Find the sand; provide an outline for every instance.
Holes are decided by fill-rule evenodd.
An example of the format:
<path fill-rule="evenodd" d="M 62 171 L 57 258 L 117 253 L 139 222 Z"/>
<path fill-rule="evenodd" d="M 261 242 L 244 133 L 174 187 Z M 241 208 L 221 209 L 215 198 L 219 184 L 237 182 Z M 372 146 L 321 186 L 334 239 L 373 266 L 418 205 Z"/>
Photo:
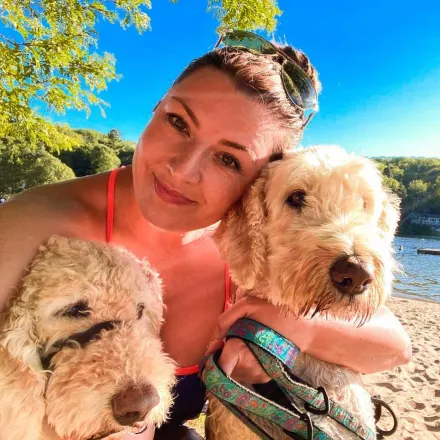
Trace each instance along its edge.
<path fill-rule="evenodd" d="M 408 364 L 386 372 L 364 376 L 364 381 L 371 395 L 378 395 L 392 407 L 399 419 L 399 427 L 394 435 L 385 438 L 392 440 L 429 440 L 440 439 L 440 303 L 393 298 L 387 305 L 398 317 L 408 332 L 412 340 L 413 354 L 412 361 Z M 203 435 L 204 415 L 198 419 L 187 423 Z M 389 421 L 385 416 L 381 422 L 381 427 L 386 428 Z"/>
<path fill-rule="evenodd" d="M 404 440 L 425 440 L 440 439 L 440 304 L 436 303 L 395 298 L 390 301 L 388 305 L 399 318 L 411 337 L 413 350 L 413 357 L 410 363 L 387 372 L 364 376 L 364 380 L 371 395 L 379 394 L 388 403 L 392 406 L 399 418 L 399 426 L 397 432 L 392 436 L 386 438 Z"/>

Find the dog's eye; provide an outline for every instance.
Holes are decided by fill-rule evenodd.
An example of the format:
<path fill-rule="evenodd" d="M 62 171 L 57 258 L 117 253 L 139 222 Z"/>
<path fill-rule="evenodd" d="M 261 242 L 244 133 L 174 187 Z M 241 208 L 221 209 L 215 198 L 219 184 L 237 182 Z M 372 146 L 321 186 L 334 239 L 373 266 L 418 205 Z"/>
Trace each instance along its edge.
<path fill-rule="evenodd" d="M 137 318 L 138 320 L 142 318 L 143 312 L 144 308 L 145 310 L 145 305 L 143 303 L 139 303 L 137 306 Z"/>
<path fill-rule="evenodd" d="M 296 190 L 289 195 L 286 200 L 286 203 L 290 206 L 294 208 L 300 208 L 304 206 L 306 193 L 304 191 L 300 190 Z"/>
<path fill-rule="evenodd" d="M 59 312 L 58 311 L 58 315 L 61 315 L 63 317 L 74 318 L 84 318 L 90 316 L 91 312 L 88 305 L 87 301 L 81 300 L 76 303 L 65 308 Z"/>

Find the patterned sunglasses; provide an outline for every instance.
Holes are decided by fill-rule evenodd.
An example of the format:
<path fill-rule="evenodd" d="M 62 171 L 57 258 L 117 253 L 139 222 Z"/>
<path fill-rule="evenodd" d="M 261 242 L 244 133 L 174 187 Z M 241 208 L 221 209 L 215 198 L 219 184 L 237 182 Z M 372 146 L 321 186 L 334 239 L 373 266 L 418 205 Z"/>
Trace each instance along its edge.
<path fill-rule="evenodd" d="M 262 55 L 277 56 L 281 65 L 281 76 L 284 89 L 292 104 L 302 110 L 306 119 L 303 125 L 304 129 L 318 109 L 318 101 L 316 89 L 310 79 L 301 67 L 297 64 L 282 50 L 263 38 L 253 33 L 239 30 L 223 32 L 216 44 L 214 50 L 222 44 L 226 46 L 242 48 L 255 52 Z M 310 114 L 306 118 L 306 111 Z"/>

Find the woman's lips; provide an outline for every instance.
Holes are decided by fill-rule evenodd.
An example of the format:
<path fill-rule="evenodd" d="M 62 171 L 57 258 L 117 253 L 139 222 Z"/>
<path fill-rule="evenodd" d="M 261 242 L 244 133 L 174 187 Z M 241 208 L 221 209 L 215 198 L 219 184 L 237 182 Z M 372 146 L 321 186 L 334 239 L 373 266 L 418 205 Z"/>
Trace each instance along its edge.
<path fill-rule="evenodd" d="M 154 183 L 156 192 L 160 198 L 166 202 L 174 204 L 179 204 L 179 205 L 195 203 L 196 202 L 188 198 L 182 194 L 172 189 L 162 182 L 154 175 Z"/>

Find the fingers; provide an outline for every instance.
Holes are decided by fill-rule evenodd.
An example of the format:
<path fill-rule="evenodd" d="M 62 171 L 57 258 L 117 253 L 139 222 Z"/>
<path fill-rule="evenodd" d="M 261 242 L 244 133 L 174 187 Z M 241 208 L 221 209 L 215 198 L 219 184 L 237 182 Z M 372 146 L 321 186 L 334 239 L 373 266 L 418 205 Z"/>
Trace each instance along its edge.
<path fill-rule="evenodd" d="M 245 386 L 249 386 L 256 383 L 264 383 L 270 380 L 253 354 L 244 342 L 233 337 L 226 342 L 221 355 L 218 361 L 219 366 L 226 374 Z"/>
<path fill-rule="evenodd" d="M 295 342 L 300 348 L 304 347 L 304 341 L 310 339 L 313 335 L 309 328 L 308 322 L 294 317 L 284 309 L 269 303 L 263 299 L 248 296 L 241 299 L 219 317 L 212 341 L 208 347 L 207 354 L 211 354 L 224 347 L 218 361 L 220 368 L 228 375 L 245 386 L 257 383 L 264 383 L 270 380 L 246 344 L 239 339 L 232 338 L 222 343 L 232 325 L 241 318 L 250 318 L 267 325 L 288 339 Z"/>
<path fill-rule="evenodd" d="M 242 350 L 242 346 L 239 343 L 242 341 L 236 339 L 232 339 L 227 341 L 224 346 L 220 357 L 218 361 L 218 365 L 223 371 L 226 375 L 231 376 L 234 370 L 240 359 L 240 351 Z"/>
<path fill-rule="evenodd" d="M 220 340 L 224 338 L 227 334 L 230 328 L 238 319 L 243 318 L 249 317 L 253 314 L 260 304 L 265 303 L 265 301 L 258 298 L 252 297 L 245 297 L 233 305 L 225 312 L 219 317 L 216 328 L 213 335 L 213 340 Z"/>
<path fill-rule="evenodd" d="M 207 350 L 205 354 L 205 356 L 208 356 L 223 348 L 224 344 L 224 341 L 215 339 L 209 344 Z"/>

